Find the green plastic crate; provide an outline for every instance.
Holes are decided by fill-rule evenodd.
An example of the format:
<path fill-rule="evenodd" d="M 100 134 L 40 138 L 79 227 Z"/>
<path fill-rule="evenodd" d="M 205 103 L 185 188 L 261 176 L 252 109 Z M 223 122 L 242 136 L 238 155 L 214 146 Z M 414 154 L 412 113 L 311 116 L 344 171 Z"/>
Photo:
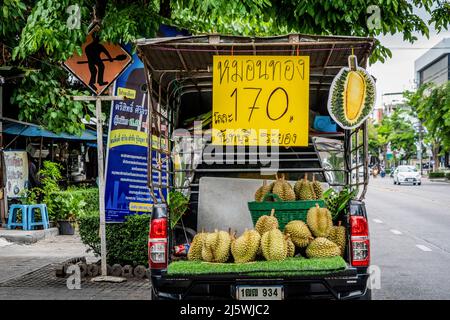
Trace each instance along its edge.
<path fill-rule="evenodd" d="M 317 204 L 321 207 L 325 207 L 325 203 L 322 199 L 318 200 L 308 200 L 286 201 L 282 201 L 276 194 L 267 194 L 264 199 L 271 197 L 276 201 L 270 201 L 256 202 L 258 201 L 248 202 L 248 207 L 250 211 L 253 223 L 255 225 L 258 219 L 262 216 L 271 214 L 272 209 L 275 209 L 275 215 L 278 220 L 280 230 L 284 230 L 286 224 L 293 220 L 301 220 L 306 222 L 307 213 L 309 209 Z"/>

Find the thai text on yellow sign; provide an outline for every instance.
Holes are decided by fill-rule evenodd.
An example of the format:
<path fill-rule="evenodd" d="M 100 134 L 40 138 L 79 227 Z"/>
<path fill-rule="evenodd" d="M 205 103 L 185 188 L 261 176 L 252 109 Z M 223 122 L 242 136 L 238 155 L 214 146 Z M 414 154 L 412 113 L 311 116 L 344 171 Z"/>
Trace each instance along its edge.
<path fill-rule="evenodd" d="M 247 145 L 251 146 L 262 145 L 297 146 L 308 146 L 309 118 L 309 56 L 214 56 L 213 65 L 213 121 L 212 140 L 213 144 L 230 145 Z"/>

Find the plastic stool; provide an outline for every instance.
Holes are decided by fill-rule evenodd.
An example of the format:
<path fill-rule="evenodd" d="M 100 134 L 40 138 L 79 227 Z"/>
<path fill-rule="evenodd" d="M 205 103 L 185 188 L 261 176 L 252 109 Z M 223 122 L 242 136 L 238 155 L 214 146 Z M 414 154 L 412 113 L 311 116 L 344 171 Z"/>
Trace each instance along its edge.
<path fill-rule="evenodd" d="M 49 223 L 48 212 L 47 208 L 45 204 L 36 204 L 32 205 L 28 205 L 28 220 L 27 224 L 28 226 L 28 230 L 33 230 L 34 227 L 39 226 L 43 226 L 43 229 L 48 229 L 49 227 Z M 35 218 L 35 210 L 39 209 L 41 215 L 41 221 L 36 221 Z"/>
<path fill-rule="evenodd" d="M 18 204 L 14 204 L 9 206 L 9 211 L 7 227 L 8 229 L 12 229 L 14 227 L 22 227 L 23 230 L 28 230 L 28 205 Z M 18 214 L 19 210 L 21 210 L 21 222 L 17 222 Z"/>

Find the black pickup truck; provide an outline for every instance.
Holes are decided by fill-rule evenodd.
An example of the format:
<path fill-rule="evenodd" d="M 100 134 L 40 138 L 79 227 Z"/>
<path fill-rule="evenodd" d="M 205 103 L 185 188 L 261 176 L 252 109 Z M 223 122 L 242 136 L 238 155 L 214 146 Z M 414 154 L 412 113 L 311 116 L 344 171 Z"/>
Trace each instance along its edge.
<path fill-rule="evenodd" d="M 313 174 L 322 182 L 338 190 L 344 188 L 357 189 L 357 196 L 349 204 L 341 220 L 347 231 L 347 243 L 344 256 L 346 267 L 338 271 L 318 273 L 321 275 L 297 276 L 276 276 L 266 277 L 237 274 L 177 276 L 169 274 L 167 270 L 173 259 L 174 247 L 179 244 L 175 230 L 170 228 L 171 216 L 162 191 L 187 190 L 190 196 L 189 214 L 184 219 L 183 227 L 196 230 L 198 225 L 199 186 L 201 177 L 217 177 L 255 179 L 264 179 L 259 164 L 247 161 L 212 165 L 205 162 L 201 156 L 188 166 L 179 168 L 173 160 L 173 132 L 182 126 L 184 120 L 212 110 L 212 77 L 211 66 L 214 55 L 226 54 L 243 55 L 274 54 L 293 55 L 297 54 L 308 55 L 310 61 L 309 116 L 316 114 L 327 115 L 327 101 L 331 82 L 340 69 L 348 65 L 347 58 L 352 49 L 361 66 L 365 66 L 372 51 L 374 39 L 353 37 L 311 36 L 292 34 L 285 36 L 266 38 L 251 38 L 213 35 L 137 40 L 137 49 L 147 71 L 149 114 L 149 138 L 152 142 L 148 152 L 155 161 L 149 161 L 148 172 L 149 186 L 153 194 L 162 195 L 158 200 L 155 196 L 148 242 L 152 289 L 151 294 L 153 299 L 242 299 L 246 289 L 258 289 L 260 299 L 372 299 L 369 287 L 370 247 L 367 212 L 363 201 L 368 181 L 368 148 L 366 123 L 353 130 L 338 129 L 332 133 L 319 132 L 310 128 L 308 146 L 282 148 L 278 149 L 278 171 L 294 182 L 306 173 Z M 247 147 L 238 151 L 248 157 L 252 151 Z"/>

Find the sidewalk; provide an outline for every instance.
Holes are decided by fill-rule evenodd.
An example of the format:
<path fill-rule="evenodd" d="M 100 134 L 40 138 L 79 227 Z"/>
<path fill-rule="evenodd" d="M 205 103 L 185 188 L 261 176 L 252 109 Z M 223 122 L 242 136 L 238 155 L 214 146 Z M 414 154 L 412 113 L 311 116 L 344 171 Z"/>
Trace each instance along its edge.
<path fill-rule="evenodd" d="M 57 236 L 58 234 L 58 228 L 51 228 L 43 230 L 36 230 L 26 231 L 18 229 L 11 230 L 4 228 L 0 228 L 0 238 L 3 238 L 9 242 L 17 243 L 22 244 L 30 244 L 35 243 L 41 240 Z"/>
<path fill-rule="evenodd" d="M 83 279 L 81 285 L 81 290 L 68 290 L 66 283 L 67 279 L 55 277 L 55 267 L 60 263 L 75 257 L 86 257 L 87 263 L 95 262 L 99 260 L 92 252 L 86 253 L 87 248 L 81 241 L 78 235 L 73 236 L 56 236 L 28 245 L 12 243 L 0 238 L 0 299 L 14 300 L 29 299 L 63 300 L 122 299 L 150 299 L 150 282 L 146 279 L 142 280 L 130 279 L 121 284 L 111 283 L 92 283 L 87 280 Z"/>

